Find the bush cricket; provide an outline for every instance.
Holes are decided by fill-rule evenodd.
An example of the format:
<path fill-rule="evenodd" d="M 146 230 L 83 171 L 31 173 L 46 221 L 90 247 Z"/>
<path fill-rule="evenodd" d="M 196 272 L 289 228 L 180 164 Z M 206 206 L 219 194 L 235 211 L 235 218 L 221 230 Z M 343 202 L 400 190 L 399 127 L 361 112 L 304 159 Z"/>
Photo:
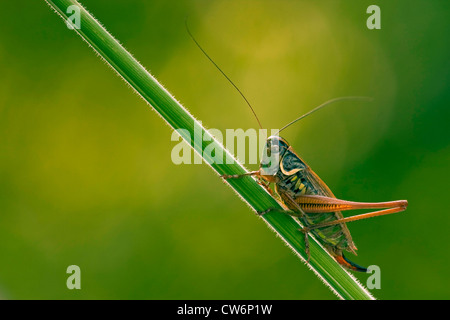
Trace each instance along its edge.
<path fill-rule="evenodd" d="M 295 152 L 286 140 L 279 136 L 280 132 L 296 122 L 331 103 L 346 99 L 368 99 L 364 97 L 342 97 L 330 100 L 315 108 L 281 128 L 277 134 L 269 137 L 266 142 L 259 170 L 239 175 L 223 175 L 223 179 L 234 179 L 253 175 L 263 187 L 282 204 L 285 210 L 271 209 L 257 213 L 262 215 L 272 211 L 279 211 L 297 218 L 301 223 L 303 227 L 299 229 L 299 235 L 303 234 L 305 241 L 305 249 L 308 263 L 310 258 L 308 234 L 312 233 L 315 237 L 335 259 L 341 265 L 349 270 L 367 272 L 366 268 L 353 263 L 344 256 L 343 252 L 348 251 L 356 255 L 356 248 L 346 224 L 348 222 L 405 211 L 408 204 L 406 200 L 372 203 L 348 201 L 337 199 L 329 188 L 320 178 Z M 185 23 L 188 34 L 201 51 L 233 86 L 243 98 L 253 113 L 261 129 L 263 128 L 253 108 L 240 90 L 212 59 L 208 55 L 196 40 L 189 30 L 186 19 Z M 355 210 L 356 209 L 382 209 L 376 211 L 343 218 L 342 211 Z M 274 191 L 269 187 L 270 183 L 274 183 Z"/>
<path fill-rule="evenodd" d="M 295 152 L 286 140 L 275 134 L 267 139 L 259 170 L 240 175 L 223 175 L 223 179 L 239 178 L 245 176 L 256 176 L 261 184 L 285 206 L 286 210 L 272 209 L 257 213 L 261 215 L 271 211 L 279 211 L 298 218 L 303 226 L 300 230 L 304 234 L 306 253 L 309 261 L 310 254 L 308 236 L 310 232 L 314 234 L 316 238 L 335 259 L 340 264 L 348 269 L 355 271 L 365 272 L 368 270 L 352 262 L 344 256 L 343 251 L 348 251 L 356 254 L 356 248 L 346 224 L 348 222 L 404 211 L 408 204 L 406 200 L 372 203 L 356 202 L 337 199 L 329 188 L 320 178 Z M 356 209 L 383 209 L 376 211 L 344 218 L 341 212 Z M 330 103 L 338 100 L 357 97 L 344 97 L 328 101 L 310 112 L 287 125 L 278 131 L 279 132 L 300 119 Z M 275 187 L 275 194 L 269 186 L 271 182 Z"/>

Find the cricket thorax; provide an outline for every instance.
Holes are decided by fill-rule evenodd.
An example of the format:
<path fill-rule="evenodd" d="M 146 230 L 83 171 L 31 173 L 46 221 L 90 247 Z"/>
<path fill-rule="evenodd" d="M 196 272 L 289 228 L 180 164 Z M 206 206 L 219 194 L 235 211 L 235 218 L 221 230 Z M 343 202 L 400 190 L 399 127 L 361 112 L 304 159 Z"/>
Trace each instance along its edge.
<path fill-rule="evenodd" d="M 301 171 L 289 176 L 284 175 L 280 170 L 277 174 L 278 181 L 277 188 L 282 190 L 290 195 L 294 199 L 301 195 L 314 194 L 311 187 L 307 182 L 306 178 L 302 177 Z"/>

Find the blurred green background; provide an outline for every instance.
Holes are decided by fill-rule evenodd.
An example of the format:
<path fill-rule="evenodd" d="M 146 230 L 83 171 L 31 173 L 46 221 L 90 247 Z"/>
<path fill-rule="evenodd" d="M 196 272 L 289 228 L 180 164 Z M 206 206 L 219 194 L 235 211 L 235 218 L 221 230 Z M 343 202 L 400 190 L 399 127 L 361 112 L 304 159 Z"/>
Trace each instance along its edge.
<path fill-rule="evenodd" d="M 72 30 L 41 0 L 21 6 L 12 1 L 3 1 L 0 23 L 0 273 L 0 299 L 335 299 L 332 293 L 206 165 L 174 165 L 171 161 L 171 130 Z M 285 131 L 283 135 L 340 198 L 359 201 L 410 200 L 407 212 L 348 224 L 360 255 L 349 258 L 364 266 L 375 264 L 381 267 L 381 289 L 371 291 L 379 299 L 450 299 L 448 250 L 450 219 L 447 207 L 450 153 L 449 134 L 449 8 L 449 1 L 248 1 L 236 0 L 137 1 L 85 0 L 84 4 L 156 78 L 208 128 L 256 128 L 256 121 L 242 99 L 193 44 L 185 31 L 184 20 L 188 14 L 192 31 L 211 56 L 237 84 L 255 108 L 264 126 L 276 129 L 328 99 L 349 94 L 375 97 L 374 103 L 342 102 L 318 113 Z M 382 30 L 368 30 L 366 8 L 373 3 L 381 7 Z M 81 268 L 81 290 L 66 289 L 66 268 L 73 263 Z M 367 274 L 356 274 L 365 283 Z"/>

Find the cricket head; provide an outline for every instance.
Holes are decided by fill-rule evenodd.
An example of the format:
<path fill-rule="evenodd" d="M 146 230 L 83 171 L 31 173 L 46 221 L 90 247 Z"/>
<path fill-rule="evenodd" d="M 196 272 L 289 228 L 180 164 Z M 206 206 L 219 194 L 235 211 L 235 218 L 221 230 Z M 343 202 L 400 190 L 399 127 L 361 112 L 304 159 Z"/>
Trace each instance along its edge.
<path fill-rule="evenodd" d="M 278 136 L 270 136 L 267 140 L 263 151 L 261 160 L 260 165 L 260 171 L 262 175 L 275 175 L 278 173 L 280 166 L 280 161 L 288 149 L 289 145 L 286 140 Z"/>

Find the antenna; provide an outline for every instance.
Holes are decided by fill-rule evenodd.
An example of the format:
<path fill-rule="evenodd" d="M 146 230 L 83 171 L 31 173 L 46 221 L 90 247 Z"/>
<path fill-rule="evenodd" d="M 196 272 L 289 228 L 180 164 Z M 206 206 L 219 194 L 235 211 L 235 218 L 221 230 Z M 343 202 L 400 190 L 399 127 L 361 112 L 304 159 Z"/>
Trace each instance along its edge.
<path fill-rule="evenodd" d="M 186 17 L 185 20 L 185 26 L 188 33 L 191 38 L 197 46 L 202 52 L 210 61 L 221 73 L 231 84 L 239 93 L 245 101 L 250 108 L 256 119 L 258 123 L 260 128 L 263 129 L 263 128 L 260 121 L 253 108 L 242 92 L 240 90 L 233 82 L 222 70 L 212 59 L 200 45 L 190 31 L 188 25 L 188 17 Z"/>
<path fill-rule="evenodd" d="M 330 104 L 343 100 L 360 100 L 373 101 L 373 98 L 360 96 L 347 96 L 345 97 L 340 97 L 329 100 L 320 105 L 308 112 L 294 120 L 289 123 L 281 128 L 278 132 L 278 133 L 295 123 L 304 118 L 317 111 Z"/>

